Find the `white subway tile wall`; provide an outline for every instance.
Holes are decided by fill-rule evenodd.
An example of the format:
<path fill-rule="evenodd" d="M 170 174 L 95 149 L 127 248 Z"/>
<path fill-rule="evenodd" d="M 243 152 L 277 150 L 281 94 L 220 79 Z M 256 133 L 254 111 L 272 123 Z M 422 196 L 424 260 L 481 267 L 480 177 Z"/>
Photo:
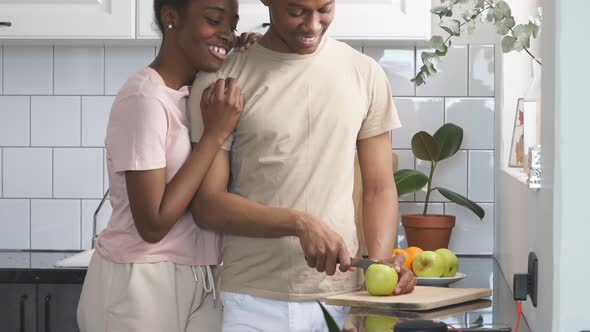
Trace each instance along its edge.
<path fill-rule="evenodd" d="M 51 148 L 39 148 L 30 147 L 26 148 L 3 148 L 3 166 L 2 170 L 3 194 L 3 198 L 51 198 L 53 195 L 53 183 L 52 179 L 53 169 L 53 152 Z"/>
<path fill-rule="evenodd" d="M 34 146 L 41 146 L 45 147 L 52 146 L 80 146 L 81 140 L 80 126 L 81 118 L 80 109 L 81 97 L 77 96 L 33 96 L 31 99 L 31 144 Z"/>
<path fill-rule="evenodd" d="M 0 96 L 0 146 L 30 146 L 30 97 L 26 96 Z"/>
<path fill-rule="evenodd" d="M 94 224 L 94 214 L 100 204 L 100 200 L 82 200 L 82 213 L 81 236 L 81 249 L 90 249 L 92 241 Z M 112 211 L 109 200 L 106 200 L 99 212 L 97 216 L 97 235 L 106 227 Z"/>
<path fill-rule="evenodd" d="M 4 47 L 2 46 L 0 46 L 0 92 L 3 92 L 3 73 L 4 55 L 3 57 L 4 51 Z"/>
<path fill-rule="evenodd" d="M 115 98 L 114 96 L 90 96 L 86 97 L 82 97 L 82 107 L 81 111 L 82 119 L 82 146 L 89 147 L 104 147 L 104 141 L 110 110 Z"/>
<path fill-rule="evenodd" d="M 54 198 L 101 198 L 103 194 L 103 169 L 102 165 L 103 155 L 103 148 L 54 148 Z"/>
<path fill-rule="evenodd" d="M 78 47 L 56 46 L 54 50 L 54 95 L 104 95 L 104 49 L 101 47 Z"/>
<path fill-rule="evenodd" d="M 105 50 L 105 94 L 108 95 L 117 95 L 116 94 L 128 77 L 140 69 L 150 64 L 155 57 L 155 47 L 107 47 Z"/>
<path fill-rule="evenodd" d="M 53 95 L 53 47 L 49 46 L 8 46 L 4 45 L 3 60 L 4 64 L 3 69 L 3 95 Z"/>
<path fill-rule="evenodd" d="M 437 75 L 427 80 L 427 84 L 417 87 L 416 92 L 416 96 L 433 96 L 437 97 L 448 96 L 468 96 L 468 47 L 464 45 L 457 45 L 450 47 L 446 56 L 441 58 L 440 64 L 435 65 L 438 71 Z M 422 66 L 421 55 L 422 51 L 431 51 L 427 49 L 417 49 L 416 56 L 416 71 Z"/>
<path fill-rule="evenodd" d="M 0 230 L 0 249 L 29 249 L 30 245 L 30 201 L 27 199 L 0 199 Z"/>
<path fill-rule="evenodd" d="M 402 127 L 392 132 L 392 144 L 393 148 L 410 149 L 413 135 L 419 131 L 425 131 L 433 134 L 438 128 L 444 124 L 444 98 L 405 98 L 395 98 L 395 104 L 397 108 Z"/>
<path fill-rule="evenodd" d="M 494 53 L 495 49 L 493 45 L 469 45 L 469 96 L 494 97 L 495 71 Z"/>
<path fill-rule="evenodd" d="M 376 60 L 382 67 L 388 76 L 391 84 L 393 96 L 414 96 L 416 89 L 414 84 L 410 81 L 415 75 L 415 68 L 414 63 L 415 49 L 412 47 L 389 49 L 381 47 L 366 47 L 364 53 Z"/>
<path fill-rule="evenodd" d="M 31 249 L 46 249 L 55 250 L 80 249 L 81 209 L 81 200 L 52 199 L 33 199 L 31 202 Z"/>
<path fill-rule="evenodd" d="M 468 179 L 467 174 L 467 151 L 463 150 L 459 150 L 456 155 L 451 158 L 438 162 L 438 163 L 435 169 L 432 186 L 445 188 L 467 197 L 467 183 Z M 417 160 L 416 169 L 428 175 L 430 170 L 430 162 L 421 160 Z M 439 191 L 434 191 L 430 197 L 430 201 L 444 202 L 449 201 L 437 192 Z M 419 192 L 415 194 L 418 201 L 424 201 L 426 196 L 426 192 Z"/>
<path fill-rule="evenodd" d="M 104 139 L 110 108 L 117 92 L 128 76 L 154 60 L 156 48 L 146 46 L 86 47 L 5 45 L 0 48 L 0 214 L 0 249 L 87 249 L 91 245 L 93 214 L 108 186 L 108 178 L 105 164 Z M 491 254 L 493 250 L 493 222 L 494 189 L 493 182 L 494 130 L 494 45 L 455 45 L 439 65 L 440 73 L 418 89 L 409 81 L 420 66 L 420 49 L 404 46 L 376 46 L 355 42 L 350 45 L 376 60 L 384 69 L 392 85 L 392 92 L 403 127 L 392 132 L 392 148 L 398 153 L 400 169 L 427 170 L 427 163 L 414 159 L 411 149 L 411 138 L 416 131 L 424 130 L 432 134 L 444 123 L 452 122 L 462 126 L 465 132 L 463 148 L 454 158 L 441 163 L 435 175 L 435 183 L 464 194 L 482 205 L 487 214 L 483 222 L 466 210 L 435 194 L 429 211 L 435 213 L 454 213 L 458 219 L 450 248 L 465 254 Z M 424 193 L 400 197 L 400 214 L 422 212 Z M 106 227 L 111 209 L 108 200 L 99 216 L 98 231 Z M 398 240 L 401 247 L 405 245 L 405 235 L 400 223 Z"/>

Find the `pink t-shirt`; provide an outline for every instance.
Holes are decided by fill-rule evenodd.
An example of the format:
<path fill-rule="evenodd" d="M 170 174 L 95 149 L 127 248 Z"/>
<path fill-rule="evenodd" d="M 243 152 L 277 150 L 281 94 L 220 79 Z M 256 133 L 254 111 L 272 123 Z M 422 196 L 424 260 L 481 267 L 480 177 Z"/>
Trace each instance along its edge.
<path fill-rule="evenodd" d="M 159 243 L 151 244 L 142 240 L 134 224 L 129 204 L 124 171 L 133 170 L 146 170 L 166 168 L 167 183 L 173 178 L 190 154 L 191 146 L 186 109 L 186 101 L 189 94 L 189 88 L 185 86 L 179 90 L 168 88 L 161 77 L 154 69 L 147 67 L 130 77 L 119 92 L 113 104 L 109 119 L 106 138 L 106 147 L 112 214 L 107 227 L 98 237 L 96 247 L 97 251 L 106 258 L 117 263 L 151 263 L 167 261 L 188 265 L 213 265 L 221 263 L 221 236 L 215 232 L 199 229 L 188 211 L 181 217 L 166 236 Z"/>

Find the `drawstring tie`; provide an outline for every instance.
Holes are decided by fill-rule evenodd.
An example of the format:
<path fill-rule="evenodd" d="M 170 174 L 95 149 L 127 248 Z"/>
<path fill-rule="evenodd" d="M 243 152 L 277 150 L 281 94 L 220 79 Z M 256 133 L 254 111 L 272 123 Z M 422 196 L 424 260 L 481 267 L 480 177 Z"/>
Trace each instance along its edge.
<path fill-rule="evenodd" d="M 206 294 L 207 293 L 213 293 L 213 299 L 215 302 L 216 298 L 216 292 L 214 283 L 213 274 L 210 266 L 206 264 L 205 269 L 205 273 L 203 270 L 203 266 L 197 266 L 198 269 L 200 274 L 203 281 L 203 288 Z M 195 266 L 191 266 L 192 269 L 195 282 L 198 283 L 198 279 L 197 274 L 195 268 Z"/>

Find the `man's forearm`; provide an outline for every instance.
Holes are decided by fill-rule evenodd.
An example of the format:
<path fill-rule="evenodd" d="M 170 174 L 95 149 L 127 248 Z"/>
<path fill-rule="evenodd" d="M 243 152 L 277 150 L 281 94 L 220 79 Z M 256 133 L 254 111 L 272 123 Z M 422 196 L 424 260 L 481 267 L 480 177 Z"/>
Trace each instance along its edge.
<path fill-rule="evenodd" d="M 363 224 L 369 257 L 375 259 L 382 259 L 391 258 L 397 235 L 397 217 L 398 212 L 397 195 L 395 189 L 382 188 L 384 189 L 374 191 L 368 190 L 364 190 L 363 199 Z"/>
<path fill-rule="evenodd" d="M 297 236 L 302 228 L 303 221 L 293 209 L 267 207 L 240 196 L 226 192 L 214 192 L 212 193 L 198 193 L 190 209 L 197 224 L 202 227 L 230 234 L 252 237 L 268 237 L 273 238 L 287 236 Z"/>

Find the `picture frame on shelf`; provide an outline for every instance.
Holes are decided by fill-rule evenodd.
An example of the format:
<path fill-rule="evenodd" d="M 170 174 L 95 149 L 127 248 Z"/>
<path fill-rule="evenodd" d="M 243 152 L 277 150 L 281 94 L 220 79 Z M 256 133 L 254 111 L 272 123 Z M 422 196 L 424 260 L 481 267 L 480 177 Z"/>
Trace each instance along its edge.
<path fill-rule="evenodd" d="M 524 142 L 524 98 L 518 98 L 517 102 L 513 132 L 510 152 L 509 159 L 509 167 L 516 168 L 523 168 L 526 158 L 525 159 Z"/>

